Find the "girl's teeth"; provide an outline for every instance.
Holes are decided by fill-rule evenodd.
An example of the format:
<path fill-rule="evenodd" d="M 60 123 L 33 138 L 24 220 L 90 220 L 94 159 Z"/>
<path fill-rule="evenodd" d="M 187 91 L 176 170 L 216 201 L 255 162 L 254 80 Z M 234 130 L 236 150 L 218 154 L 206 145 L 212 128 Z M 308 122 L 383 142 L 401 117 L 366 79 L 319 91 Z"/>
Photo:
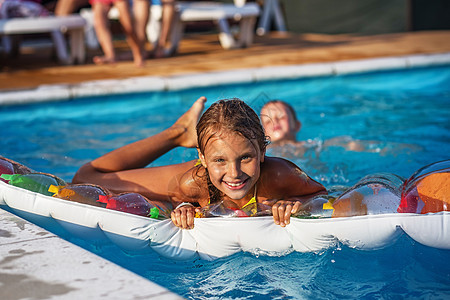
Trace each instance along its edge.
<path fill-rule="evenodd" d="M 226 183 L 231 186 L 236 187 L 242 184 L 241 182 L 237 183 L 228 183 L 230 182 Z"/>

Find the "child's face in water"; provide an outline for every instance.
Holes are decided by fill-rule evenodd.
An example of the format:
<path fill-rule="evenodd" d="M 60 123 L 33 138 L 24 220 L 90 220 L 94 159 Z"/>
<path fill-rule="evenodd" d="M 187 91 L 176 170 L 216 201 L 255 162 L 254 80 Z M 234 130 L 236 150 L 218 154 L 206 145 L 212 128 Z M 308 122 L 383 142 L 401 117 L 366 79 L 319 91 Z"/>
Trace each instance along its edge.
<path fill-rule="evenodd" d="M 300 124 L 296 122 L 294 117 L 289 109 L 282 103 L 267 103 L 261 110 L 261 119 L 264 129 L 266 133 L 270 138 L 272 142 L 285 141 L 295 141 L 296 135 L 300 128 Z"/>
<path fill-rule="evenodd" d="M 224 194 L 234 200 L 240 200 L 250 193 L 253 197 L 253 188 L 260 176 L 260 163 L 264 161 L 264 155 L 257 146 L 255 141 L 253 142 L 238 134 L 234 133 L 222 133 L 222 134 L 214 136 L 208 141 L 203 154 L 199 153 L 200 158 L 204 167 L 208 169 L 209 176 L 212 184 Z"/>

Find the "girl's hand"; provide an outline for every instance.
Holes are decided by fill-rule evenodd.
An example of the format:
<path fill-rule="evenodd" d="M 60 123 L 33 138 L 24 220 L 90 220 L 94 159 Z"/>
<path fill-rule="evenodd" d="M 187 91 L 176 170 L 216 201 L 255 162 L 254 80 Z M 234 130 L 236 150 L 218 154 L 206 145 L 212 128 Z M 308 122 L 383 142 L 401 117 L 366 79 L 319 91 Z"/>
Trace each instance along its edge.
<path fill-rule="evenodd" d="M 273 217 L 275 224 L 279 225 L 284 227 L 290 223 L 290 216 L 295 213 L 298 212 L 301 205 L 300 201 L 277 200 L 267 200 L 262 203 L 272 206 L 272 211 Z"/>
<path fill-rule="evenodd" d="M 171 214 L 171 219 L 176 226 L 181 228 L 184 229 L 193 229 L 194 225 L 194 222 L 195 208 L 192 204 L 188 203 L 182 203 L 173 210 Z"/>

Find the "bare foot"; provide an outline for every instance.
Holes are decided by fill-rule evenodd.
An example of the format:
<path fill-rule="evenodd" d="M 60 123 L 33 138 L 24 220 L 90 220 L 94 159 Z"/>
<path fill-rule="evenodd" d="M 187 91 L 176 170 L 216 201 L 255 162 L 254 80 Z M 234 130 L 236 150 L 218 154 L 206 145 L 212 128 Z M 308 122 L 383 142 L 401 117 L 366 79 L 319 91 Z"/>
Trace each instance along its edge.
<path fill-rule="evenodd" d="M 113 57 L 100 56 L 96 56 L 93 58 L 93 62 L 98 65 L 111 64 L 115 64 L 116 62 L 115 58 Z"/>
<path fill-rule="evenodd" d="M 136 67 L 141 68 L 145 66 L 145 60 L 141 58 L 134 59 L 134 63 Z"/>
<path fill-rule="evenodd" d="M 172 48 L 168 48 L 157 46 L 153 53 L 153 58 L 159 59 L 160 58 L 167 58 L 172 56 L 175 54 L 175 50 Z"/>
<path fill-rule="evenodd" d="M 140 51 L 138 55 L 133 55 L 133 59 L 135 66 L 140 68 L 145 66 L 145 62 L 146 52 L 144 51 Z"/>
<path fill-rule="evenodd" d="M 194 102 L 190 109 L 179 118 L 171 128 L 179 131 L 179 135 L 176 139 L 176 143 L 180 146 L 190 148 L 197 147 L 197 142 L 196 125 L 204 108 L 204 106 L 207 98 L 202 96 Z"/>

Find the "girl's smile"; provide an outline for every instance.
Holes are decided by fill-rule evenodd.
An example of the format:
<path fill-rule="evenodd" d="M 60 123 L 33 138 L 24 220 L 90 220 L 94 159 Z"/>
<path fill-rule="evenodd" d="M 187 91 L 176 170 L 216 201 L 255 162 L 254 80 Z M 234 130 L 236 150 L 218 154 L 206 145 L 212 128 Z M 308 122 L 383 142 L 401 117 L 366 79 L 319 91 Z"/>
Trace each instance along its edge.
<path fill-rule="evenodd" d="M 264 161 L 264 155 L 254 143 L 238 134 L 226 132 L 212 137 L 208 142 L 205 148 L 204 154 L 198 152 L 203 165 L 208 171 L 211 182 L 216 188 L 229 198 L 233 200 L 250 199 L 253 195 L 254 187 L 258 180 L 260 175 L 260 163 Z"/>

